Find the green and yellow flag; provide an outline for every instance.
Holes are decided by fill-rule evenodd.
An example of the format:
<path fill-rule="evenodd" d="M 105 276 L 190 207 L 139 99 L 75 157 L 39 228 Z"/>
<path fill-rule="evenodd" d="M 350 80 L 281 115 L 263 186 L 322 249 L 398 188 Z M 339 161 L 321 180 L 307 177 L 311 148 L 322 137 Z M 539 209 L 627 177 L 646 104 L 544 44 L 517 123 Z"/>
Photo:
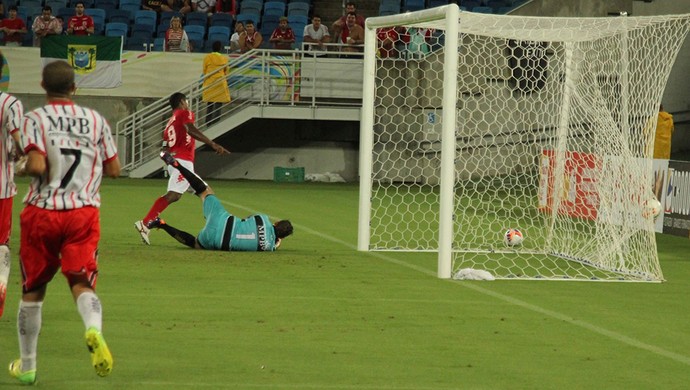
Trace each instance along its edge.
<path fill-rule="evenodd" d="M 76 83 L 77 88 L 114 88 L 120 86 L 122 82 L 121 56 L 123 43 L 121 37 L 89 36 L 75 36 L 54 35 L 44 37 L 41 41 L 41 56 L 44 66 L 48 63 L 57 60 L 67 61 L 75 69 Z"/>

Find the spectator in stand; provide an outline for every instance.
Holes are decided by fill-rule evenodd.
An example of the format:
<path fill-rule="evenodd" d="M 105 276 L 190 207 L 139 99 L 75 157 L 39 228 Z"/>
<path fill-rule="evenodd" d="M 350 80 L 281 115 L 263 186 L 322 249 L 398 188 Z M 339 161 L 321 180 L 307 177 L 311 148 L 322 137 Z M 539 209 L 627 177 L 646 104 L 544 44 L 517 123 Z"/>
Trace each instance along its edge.
<path fill-rule="evenodd" d="M 195 12 L 201 12 L 206 13 L 210 17 L 215 10 L 216 4 L 216 0 L 192 0 L 192 10 Z"/>
<path fill-rule="evenodd" d="M 428 28 L 423 28 L 411 27 L 405 29 L 401 34 L 401 41 L 405 43 L 405 58 L 422 58 L 431 52 L 431 47 L 429 43 L 435 30 Z"/>
<path fill-rule="evenodd" d="M 233 54 L 234 53 L 240 52 L 240 46 L 239 41 L 241 33 L 245 32 L 244 23 L 240 21 L 237 21 L 235 24 L 234 32 L 231 37 L 230 42 L 230 50 Z"/>
<path fill-rule="evenodd" d="M 263 41 L 263 37 L 255 28 L 253 21 L 247 20 L 245 26 L 245 31 L 241 33 L 239 39 L 240 51 L 244 53 L 250 50 L 255 49 L 260 47 Z"/>
<path fill-rule="evenodd" d="M 398 52 L 394 45 L 398 42 L 399 38 L 398 32 L 396 27 L 377 28 L 378 52 L 378 56 L 381 58 L 398 58 Z"/>
<path fill-rule="evenodd" d="M 44 6 L 42 10 L 42 15 L 36 17 L 31 28 L 34 34 L 33 46 L 40 47 L 41 38 L 50 35 L 60 35 L 62 32 L 62 24 L 60 20 L 52 15 L 52 10 L 51 6 Z"/>
<path fill-rule="evenodd" d="M 169 52 L 190 52 L 191 49 L 188 37 L 182 26 L 181 18 L 178 16 L 171 17 L 169 29 L 166 31 L 165 38 L 164 51 Z"/>
<path fill-rule="evenodd" d="M 92 18 L 84 13 L 85 9 L 84 1 L 77 1 L 75 4 L 75 15 L 71 17 L 68 21 L 67 26 L 67 33 L 70 35 L 90 35 L 94 33 L 94 22 Z"/>
<path fill-rule="evenodd" d="M 190 0 L 167 0 L 167 5 L 175 12 L 177 12 L 182 15 L 186 15 L 187 13 L 191 12 L 192 8 L 190 2 Z"/>
<path fill-rule="evenodd" d="M 341 30 L 340 34 L 336 36 L 336 43 L 343 44 L 341 51 L 346 52 L 361 52 L 363 51 L 362 47 L 356 46 L 364 43 L 364 29 L 356 23 L 356 14 L 352 12 L 347 15 L 345 26 Z"/>
<path fill-rule="evenodd" d="M 0 29 L 4 34 L 3 41 L 5 46 L 22 46 L 23 35 L 28 32 L 27 31 L 25 23 L 21 18 L 17 18 L 17 6 L 11 6 L 8 10 L 8 17 L 4 19 L 0 22 Z"/>
<path fill-rule="evenodd" d="M 215 11 L 217 13 L 228 13 L 234 16 L 237 14 L 237 10 L 236 1 L 234 0 L 216 0 Z"/>
<path fill-rule="evenodd" d="M 333 23 L 332 28 L 334 35 L 338 35 L 339 32 L 346 24 L 347 15 L 351 13 L 355 13 L 356 17 L 356 22 L 360 27 L 364 28 L 365 24 L 365 19 L 362 15 L 357 15 L 356 4 L 353 2 L 347 2 L 346 5 L 345 14 Z"/>
<path fill-rule="evenodd" d="M 274 49 L 291 50 L 292 46 L 295 41 L 295 36 L 293 30 L 289 27 L 288 22 L 288 17 L 282 16 L 279 20 L 279 24 L 273 32 L 269 40 L 272 45 Z"/>
<path fill-rule="evenodd" d="M 227 55 L 221 54 L 222 44 L 219 40 L 212 43 L 212 52 L 205 56 L 202 69 L 204 77 L 203 79 L 202 100 L 207 103 L 207 109 L 206 122 L 209 127 L 218 121 L 223 106 L 231 101 L 227 80 L 228 70 L 228 59 Z"/>
<path fill-rule="evenodd" d="M 174 11 L 168 4 L 168 0 L 142 0 L 141 7 L 144 10 L 153 10 L 159 14 L 163 11 Z"/>
<path fill-rule="evenodd" d="M 324 51 L 328 48 L 323 44 L 329 42 L 331 38 L 327 27 L 321 23 L 321 19 L 319 15 L 312 15 L 312 24 L 306 25 L 303 32 L 303 41 L 308 43 L 312 43 L 312 45 L 309 45 L 309 50 L 315 50 Z"/>

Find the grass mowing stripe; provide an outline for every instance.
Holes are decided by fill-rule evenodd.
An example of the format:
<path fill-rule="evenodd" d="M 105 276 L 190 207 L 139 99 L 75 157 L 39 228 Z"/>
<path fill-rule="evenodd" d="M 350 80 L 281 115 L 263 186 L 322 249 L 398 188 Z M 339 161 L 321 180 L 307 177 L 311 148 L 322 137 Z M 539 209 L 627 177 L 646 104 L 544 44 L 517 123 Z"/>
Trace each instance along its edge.
<path fill-rule="evenodd" d="M 564 314 L 537 306 L 518 299 L 483 288 L 472 282 L 452 282 L 457 285 L 503 301 L 525 309 L 551 317 L 591 331 L 614 340 L 673 360 L 680 363 L 690 366 L 690 357 L 669 351 L 664 349 L 598 326 L 584 321 L 578 320 Z M 394 258 L 379 252 L 367 252 L 367 255 L 420 272 L 429 276 L 436 276 L 436 270 L 431 270 L 403 261 Z M 301 230 L 329 241 L 340 244 L 352 250 L 357 250 L 357 246 L 331 236 L 316 231 L 307 227 L 299 225 L 294 225 Z M 252 212 L 256 212 L 246 207 L 228 202 L 222 202 L 234 207 L 246 210 Z"/>

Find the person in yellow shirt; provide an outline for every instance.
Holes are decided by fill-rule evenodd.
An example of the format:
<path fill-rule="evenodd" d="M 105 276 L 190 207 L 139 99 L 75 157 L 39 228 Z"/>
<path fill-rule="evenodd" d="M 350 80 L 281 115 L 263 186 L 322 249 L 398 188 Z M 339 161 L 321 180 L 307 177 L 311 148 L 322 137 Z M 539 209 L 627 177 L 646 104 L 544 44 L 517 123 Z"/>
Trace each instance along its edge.
<path fill-rule="evenodd" d="M 674 127 L 673 116 L 664 110 L 663 105 L 660 105 L 655 134 L 653 158 L 658 159 L 670 159 L 672 135 L 674 131 Z"/>
<path fill-rule="evenodd" d="M 217 122 L 220 115 L 223 104 L 229 103 L 231 99 L 227 82 L 228 66 L 228 57 L 220 53 L 222 46 L 221 41 L 214 41 L 212 45 L 212 52 L 206 55 L 203 62 L 203 72 L 204 76 L 202 96 L 202 100 L 207 103 L 207 110 L 206 122 L 209 127 Z"/>

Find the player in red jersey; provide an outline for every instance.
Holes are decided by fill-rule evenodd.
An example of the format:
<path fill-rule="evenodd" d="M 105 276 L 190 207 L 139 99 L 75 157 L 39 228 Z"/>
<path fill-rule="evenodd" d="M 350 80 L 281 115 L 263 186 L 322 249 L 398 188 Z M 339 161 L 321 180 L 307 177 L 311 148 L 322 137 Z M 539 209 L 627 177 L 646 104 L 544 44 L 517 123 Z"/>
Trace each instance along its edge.
<path fill-rule="evenodd" d="M 94 33 L 94 22 L 91 16 L 84 14 L 85 6 L 83 1 L 78 1 L 75 5 L 75 15 L 71 17 L 68 21 L 67 33 L 70 35 L 90 35 Z"/>
<path fill-rule="evenodd" d="M 16 187 L 14 181 L 14 159 L 23 154 L 21 146 L 19 129 L 23 113 L 23 107 L 21 102 L 13 96 L 4 92 L 0 92 L 0 184 L 0 230 L 0 318 L 3 313 L 11 262 L 9 244 L 12 221 L 13 198 L 16 193 Z M 3 61 L 2 55 L 0 55 L 0 78 L 2 74 L 1 68 Z"/>
<path fill-rule="evenodd" d="M 101 177 L 117 177 L 120 173 L 120 164 L 110 127 L 104 117 L 94 110 L 76 105 L 71 98 L 76 88 L 74 70 L 66 61 L 56 61 L 44 66 L 41 85 L 46 90 L 47 104 L 26 113 L 22 122 L 22 140 L 27 157 L 26 173 L 33 177 L 24 200 L 25 207 L 21 214 L 20 261 L 23 280 L 23 294 L 19 306 L 17 324 L 21 357 L 10 364 L 10 374 L 24 384 L 34 384 L 36 377 L 37 344 L 42 322 L 42 307 L 48 284 L 59 270 L 65 276 L 86 329 L 85 338 L 96 373 L 100 376 L 107 376 L 112 370 L 113 358 L 102 335 L 102 306 L 95 290 L 98 272 L 97 254 L 100 235 L 100 219 L 99 214 Z"/>
<path fill-rule="evenodd" d="M 163 139 L 169 152 L 187 169 L 194 172 L 195 140 L 199 140 L 209 146 L 219 155 L 230 153 L 227 149 L 211 140 L 194 125 L 195 115 L 189 108 L 186 96 L 182 93 L 178 92 L 171 95 L 169 102 L 173 113 L 167 124 L 163 133 Z M 184 192 L 188 190 L 190 185 L 175 167 L 168 166 L 169 180 L 166 194 L 156 200 L 146 216 L 141 220 L 135 222 L 134 226 L 141 236 L 142 240 L 146 245 L 150 245 L 149 232 L 149 226 L 170 204 L 179 200 Z"/>

